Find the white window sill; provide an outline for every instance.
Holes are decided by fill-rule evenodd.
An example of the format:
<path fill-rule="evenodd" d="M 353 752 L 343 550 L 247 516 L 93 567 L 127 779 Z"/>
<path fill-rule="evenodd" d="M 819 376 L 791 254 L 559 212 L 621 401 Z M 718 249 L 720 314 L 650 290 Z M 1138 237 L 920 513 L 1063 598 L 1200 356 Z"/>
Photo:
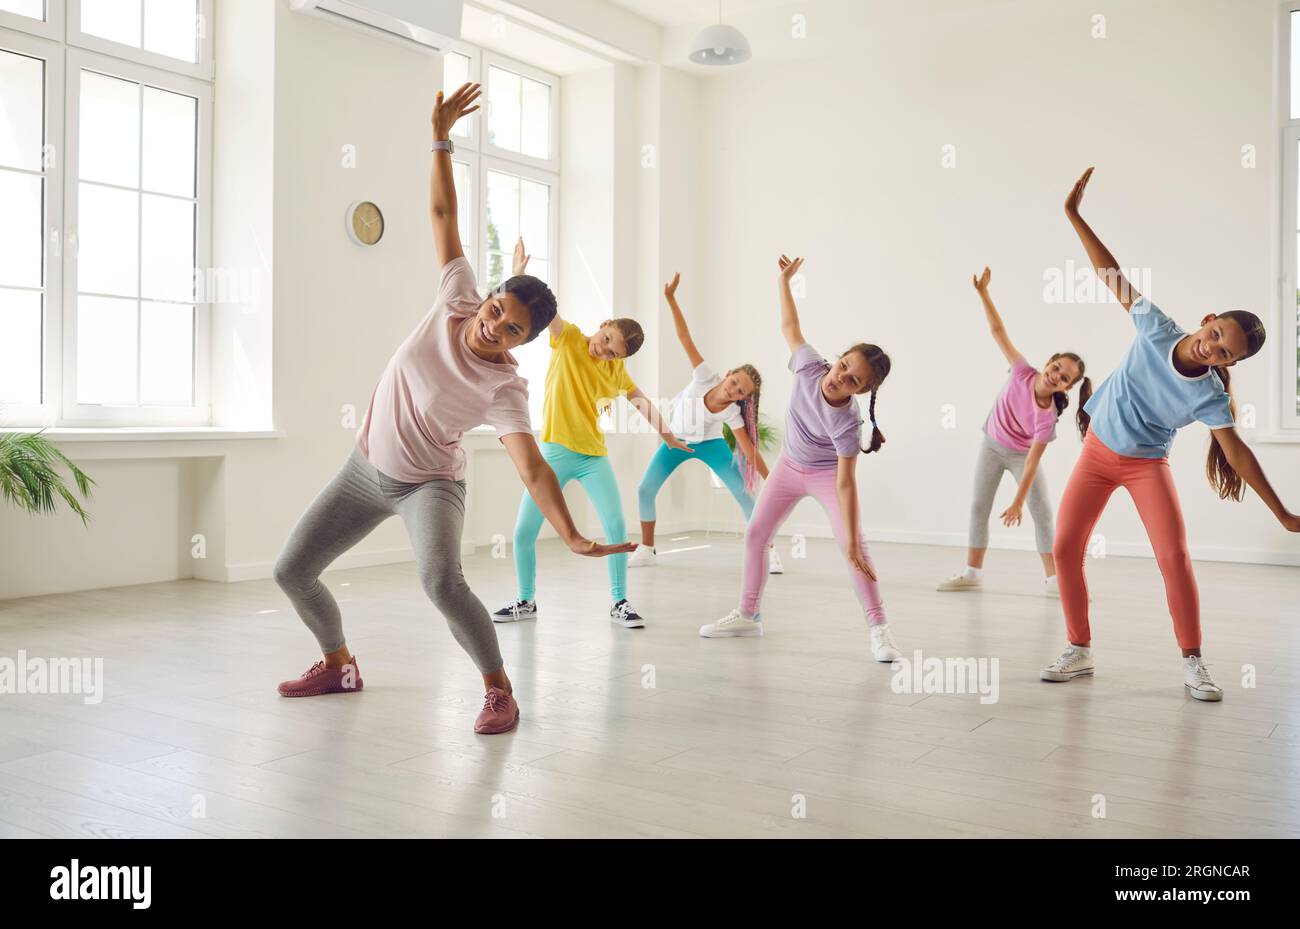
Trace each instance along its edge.
<path fill-rule="evenodd" d="M 283 431 L 275 429 L 258 430 L 234 429 L 219 427 L 61 427 L 42 428 L 38 426 L 26 427 L 0 427 L 0 433 L 40 433 L 59 442 L 183 441 L 240 440 L 247 439 L 272 439 L 285 437 Z"/>

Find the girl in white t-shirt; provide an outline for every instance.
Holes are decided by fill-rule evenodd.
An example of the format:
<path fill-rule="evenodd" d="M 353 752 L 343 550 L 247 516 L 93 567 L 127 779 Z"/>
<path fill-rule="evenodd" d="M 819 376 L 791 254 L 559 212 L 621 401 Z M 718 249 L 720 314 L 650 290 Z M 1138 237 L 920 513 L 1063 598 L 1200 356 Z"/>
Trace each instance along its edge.
<path fill-rule="evenodd" d="M 767 478 L 767 466 L 757 448 L 757 429 L 761 376 L 752 364 L 742 364 L 719 376 L 704 360 L 697 349 L 675 295 L 681 274 L 677 274 L 664 288 L 664 293 L 674 318 L 677 335 L 693 368 L 692 379 L 673 401 L 669 431 L 691 447 L 690 453 L 661 444 L 648 466 L 639 487 L 639 506 L 643 540 L 629 560 L 629 567 L 645 567 L 655 565 L 654 537 L 657 493 L 668 478 L 682 463 L 695 458 L 709 467 L 737 501 L 748 519 L 754 506 L 758 475 Z M 724 438 L 723 425 L 730 427 L 735 440 L 734 454 Z M 769 553 L 772 574 L 782 570 L 774 551 Z"/>

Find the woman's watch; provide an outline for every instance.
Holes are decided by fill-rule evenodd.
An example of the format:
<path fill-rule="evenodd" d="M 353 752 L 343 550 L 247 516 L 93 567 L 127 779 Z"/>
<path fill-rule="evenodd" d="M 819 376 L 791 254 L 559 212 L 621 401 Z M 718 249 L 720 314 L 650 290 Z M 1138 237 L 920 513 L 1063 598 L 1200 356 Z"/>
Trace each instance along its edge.
<path fill-rule="evenodd" d="M 455 150 L 454 144 L 451 140 L 433 140 L 431 151 L 439 151 L 444 150 L 453 155 Z"/>

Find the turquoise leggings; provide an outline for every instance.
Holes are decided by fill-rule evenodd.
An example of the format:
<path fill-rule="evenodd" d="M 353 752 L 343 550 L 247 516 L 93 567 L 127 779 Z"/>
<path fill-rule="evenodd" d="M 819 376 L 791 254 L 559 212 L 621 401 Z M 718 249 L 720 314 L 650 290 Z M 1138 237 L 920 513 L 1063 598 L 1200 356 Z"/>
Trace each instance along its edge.
<path fill-rule="evenodd" d="M 598 513 L 608 545 L 627 541 L 627 533 L 618 486 L 607 456 L 583 455 L 556 443 L 541 442 L 540 446 L 544 457 L 555 473 L 561 488 L 574 479 L 579 480 Z M 521 500 L 514 532 L 514 555 L 520 600 L 534 600 L 536 591 L 536 543 L 544 517 L 526 490 Z M 615 603 L 626 597 L 627 554 L 617 554 L 605 557 L 609 575 L 611 592 Z"/>
<path fill-rule="evenodd" d="M 656 497 L 664 482 L 682 463 L 694 459 L 701 461 L 715 473 L 737 501 L 748 520 L 754 508 L 755 498 L 745 490 L 743 477 L 725 440 L 718 438 L 691 445 L 695 454 L 689 454 L 661 444 L 652 459 L 642 479 L 639 489 L 639 508 L 641 522 L 651 522 L 656 520 Z"/>

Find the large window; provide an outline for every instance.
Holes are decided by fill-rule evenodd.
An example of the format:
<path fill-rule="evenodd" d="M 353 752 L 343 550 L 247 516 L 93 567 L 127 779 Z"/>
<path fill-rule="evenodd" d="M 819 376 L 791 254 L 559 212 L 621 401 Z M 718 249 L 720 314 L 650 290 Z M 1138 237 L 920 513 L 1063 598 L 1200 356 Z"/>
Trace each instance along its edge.
<path fill-rule="evenodd" d="M 207 399 L 207 312 L 203 269 L 208 265 L 208 156 L 211 122 L 211 0 L 0 0 L 0 197 L 6 221 L 0 235 L 0 425 L 200 425 L 211 421 Z"/>
<path fill-rule="evenodd" d="M 523 236 L 530 259 L 527 271 L 555 288 L 559 175 L 559 157 L 556 144 L 559 82 L 556 76 L 472 47 L 458 45 L 444 53 L 444 87 L 448 92 L 468 80 L 483 84 L 481 108 L 457 125 L 452 136 L 457 150 L 453 158 L 462 239 L 483 291 L 493 289 L 510 276 L 512 255 L 517 238 Z M 529 380 L 533 420 L 540 420 L 542 386 L 549 357 L 545 335 L 516 351 L 522 375 Z"/>
<path fill-rule="evenodd" d="M 1282 103 L 1281 162 L 1283 170 L 1282 237 L 1283 298 L 1282 303 L 1282 398 L 1280 424 L 1283 428 L 1300 430 L 1300 1 L 1283 5 L 1282 55 L 1283 69 L 1280 97 Z"/>

